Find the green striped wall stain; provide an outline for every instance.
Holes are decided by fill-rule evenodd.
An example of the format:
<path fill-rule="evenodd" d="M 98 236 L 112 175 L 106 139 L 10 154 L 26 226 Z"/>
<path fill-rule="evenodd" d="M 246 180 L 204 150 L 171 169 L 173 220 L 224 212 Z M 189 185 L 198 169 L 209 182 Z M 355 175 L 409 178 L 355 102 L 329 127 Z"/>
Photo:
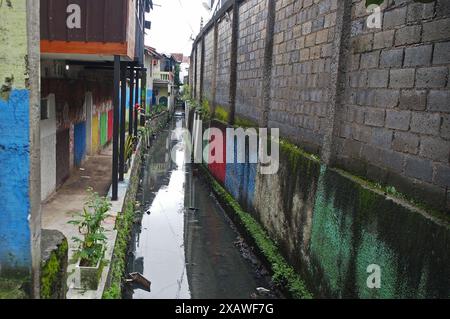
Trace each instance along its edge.
<path fill-rule="evenodd" d="M 100 119 L 100 142 L 103 147 L 107 142 L 108 128 L 108 120 L 107 113 L 105 112 L 101 114 Z"/>

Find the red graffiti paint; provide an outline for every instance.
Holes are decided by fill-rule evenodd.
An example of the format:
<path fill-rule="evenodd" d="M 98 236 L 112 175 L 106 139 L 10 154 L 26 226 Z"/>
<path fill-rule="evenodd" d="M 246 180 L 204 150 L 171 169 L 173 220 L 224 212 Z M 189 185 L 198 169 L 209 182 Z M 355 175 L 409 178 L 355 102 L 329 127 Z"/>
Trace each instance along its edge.
<path fill-rule="evenodd" d="M 208 167 L 213 176 L 217 179 L 223 184 L 225 183 L 226 169 L 226 128 L 224 127 L 219 127 L 223 134 L 223 147 L 221 151 L 222 151 L 223 156 L 222 158 L 224 159 L 223 163 L 213 163 L 208 165 Z M 217 155 L 215 154 L 213 153 L 213 155 Z"/>

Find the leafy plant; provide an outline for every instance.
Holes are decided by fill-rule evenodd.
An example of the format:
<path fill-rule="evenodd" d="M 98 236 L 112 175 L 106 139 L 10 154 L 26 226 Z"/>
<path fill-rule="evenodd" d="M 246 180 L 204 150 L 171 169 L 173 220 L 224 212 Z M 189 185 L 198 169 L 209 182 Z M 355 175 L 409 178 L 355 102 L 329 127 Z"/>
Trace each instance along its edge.
<path fill-rule="evenodd" d="M 125 161 L 127 161 L 130 157 L 131 159 L 132 153 L 133 155 L 135 137 L 131 135 L 128 135 L 125 144 L 125 151 L 124 149 Z"/>
<path fill-rule="evenodd" d="M 109 200 L 105 197 L 100 197 L 98 193 L 94 192 L 92 188 L 88 188 L 89 195 L 83 209 L 83 212 L 78 214 L 78 218 L 68 223 L 77 226 L 80 234 L 83 235 L 83 238 L 73 237 L 74 242 L 79 244 L 79 247 L 75 254 L 75 257 L 80 259 L 80 265 L 90 267 L 95 266 L 103 257 L 103 250 L 102 246 L 106 243 L 105 229 L 102 225 L 103 221 L 108 217 L 108 212 L 111 206 Z"/>

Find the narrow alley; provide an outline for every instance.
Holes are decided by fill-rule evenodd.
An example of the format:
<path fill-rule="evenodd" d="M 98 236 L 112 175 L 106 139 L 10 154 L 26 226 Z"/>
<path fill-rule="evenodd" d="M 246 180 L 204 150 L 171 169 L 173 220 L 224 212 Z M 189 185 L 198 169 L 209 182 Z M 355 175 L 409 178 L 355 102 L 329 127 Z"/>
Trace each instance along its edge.
<path fill-rule="evenodd" d="M 272 315 L 286 302 L 315 299 L 450 299 L 450 0 L 0 0 L 0 299 L 126 300 L 134 305 L 146 299 L 151 313 L 162 308 L 165 313 L 204 315 L 222 309 Z M 230 299 L 249 300 L 234 304 Z"/>
<path fill-rule="evenodd" d="M 141 288 L 130 285 L 125 292 L 125 298 L 142 299 L 215 299 L 276 297 L 273 293 L 260 295 L 257 288 L 271 288 L 268 273 L 248 248 L 207 185 L 196 177 L 192 164 L 185 163 L 187 157 L 185 145 L 181 144 L 180 129 L 186 126 L 184 112 L 179 111 L 166 129 L 158 135 L 144 161 L 141 177 L 141 183 L 137 198 L 140 203 L 141 217 L 137 216 L 130 245 L 127 273 L 139 272 L 151 280 L 151 291 L 146 291 Z M 172 161 L 171 152 L 174 147 L 176 161 Z"/>

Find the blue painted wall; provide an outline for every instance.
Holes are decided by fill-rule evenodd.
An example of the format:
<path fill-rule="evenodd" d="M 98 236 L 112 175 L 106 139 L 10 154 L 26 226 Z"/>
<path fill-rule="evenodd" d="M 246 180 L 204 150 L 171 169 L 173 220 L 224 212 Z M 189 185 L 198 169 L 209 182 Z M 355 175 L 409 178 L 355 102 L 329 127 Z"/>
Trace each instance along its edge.
<path fill-rule="evenodd" d="M 248 160 L 248 150 L 246 150 L 246 163 L 237 163 L 237 143 L 234 144 L 234 150 L 230 150 L 231 145 L 227 142 L 227 154 L 232 151 L 234 154 L 234 163 L 226 163 L 225 184 L 226 189 L 241 203 L 245 205 L 244 209 L 251 209 L 253 205 L 256 178 L 257 164 L 249 163 Z"/>
<path fill-rule="evenodd" d="M 127 85 L 126 94 L 126 106 L 127 110 L 129 108 L 130 94 L 130 89 Z M 141 102 L 141 96 L 139 96 L 139 105 Z"/>
<path fill-rule="evenodd" d="M 86 122 L 83 122 L 76 124 L 74 128 L 74 165 L 80 167 L 85 157 L 86 153 Z"/>
<path fill-rule="evenodd" d="M 30 205 L 29 200 L 29 146 L 29 90 L 24 89 L 20 90 L 12 90 L 8 101 L 0 99 L 0 215 L 0 266 L 2 273 L 11 271 L 18 274 L 29 273 L 31 264 L 30 227 L 29 229 L 28 218 Z"/>

